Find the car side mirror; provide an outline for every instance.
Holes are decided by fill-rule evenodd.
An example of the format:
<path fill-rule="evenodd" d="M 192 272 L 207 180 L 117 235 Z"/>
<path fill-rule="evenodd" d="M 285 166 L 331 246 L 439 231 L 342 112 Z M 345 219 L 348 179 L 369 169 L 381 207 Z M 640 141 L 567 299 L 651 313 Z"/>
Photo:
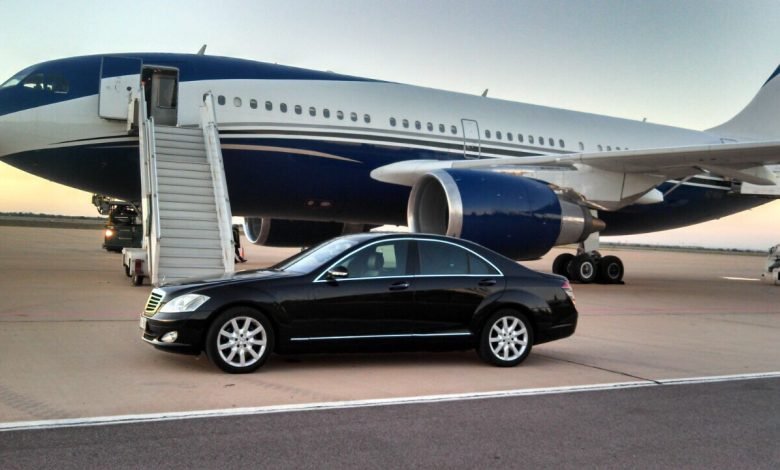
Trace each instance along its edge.
<path fill-rule="evenodd" d="M 334 279 L 347 278 L 349 275 L 348 269 L 342 266 L 338 266 L 340 267 L 335 267 L 329 270 L 327 273 L 329 279 Z"/>

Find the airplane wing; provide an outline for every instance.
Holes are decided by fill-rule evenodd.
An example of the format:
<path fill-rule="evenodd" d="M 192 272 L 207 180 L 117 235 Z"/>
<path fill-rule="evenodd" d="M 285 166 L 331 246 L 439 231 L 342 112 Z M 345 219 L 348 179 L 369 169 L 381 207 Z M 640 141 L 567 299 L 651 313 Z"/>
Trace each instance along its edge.
<path fill-rule="evenodd" d="M 424 160 L 399 162 L 378 168 L 371 172 L 372 177 L 380 181 L 408 186 L 412 186 L 419 177 L 432 170 L 446 168 L 462 168 L 485 169 L 530 166 L 571 167 L 583 165 L 614 173 L 645 174 L 673 179 L 707 172 L 757 185 L 776 185 L 774 177 L 763 165 L 780 164 L 780 141 L 767 142 L 733 143 L 667 148 L 553 155 L 530 157 L 511 157 L 469 160 L 448 161 Z"/>

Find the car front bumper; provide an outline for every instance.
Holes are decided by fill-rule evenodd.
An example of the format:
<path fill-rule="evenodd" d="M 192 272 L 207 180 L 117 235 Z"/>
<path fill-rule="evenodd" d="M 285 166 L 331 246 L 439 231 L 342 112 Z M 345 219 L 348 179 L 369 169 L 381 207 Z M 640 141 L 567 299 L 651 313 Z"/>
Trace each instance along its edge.
<path fill-rule="evenodd" d="M 147 317 L 142 314 L 141 319 L 142 339 L 146 342 L 161 350 L 177 353 L 198 355 L 203 349 L 207 324 L 206 320 L 196 319 L 159 319 L 152 317 Z M 176 332 L 176 339 L 173 341 L 163 341 L 163 338 L 166 334 Z"/>

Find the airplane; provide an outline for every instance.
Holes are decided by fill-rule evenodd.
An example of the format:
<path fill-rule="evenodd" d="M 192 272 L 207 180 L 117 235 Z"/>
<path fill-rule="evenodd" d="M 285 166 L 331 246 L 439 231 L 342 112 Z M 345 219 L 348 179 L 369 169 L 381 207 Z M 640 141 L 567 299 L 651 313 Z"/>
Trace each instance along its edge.
<path fill-rule="evenodd" d="M 158 124 L 197 128 L 199 107 L 206 93 L 216 96 L 216 113 L 232 214 L 243 217 L 248 241 L 269 246 L 307 246 L 335 236 L 389 224 L 407 226 L 414 232 L 427 232 L 469 239 L 517 260 L 537 259 L 555 246 L 577 244 L 577 254 L 565 253 L 555 259 L 552 271 L 580 282 L 622 283 L 625 268 L 618 257 L 599 254 L 598 237 L 659 231 L 694 224 L 753 208 L 779 197 L 780 129 L 780 66 L 774 71 L 751 102 L 731 120 L 711 129 L 700 131 L 490 98 L 334 73 L 205 54 L 125 53 L 64 58 L 27 67 L 0 85 L 0 161 L 36 175 L 89 192 L 132 201 L 140 200 L 138 136 L 127 130 L 128 102 L 143 82 L 150 113 Z"/>

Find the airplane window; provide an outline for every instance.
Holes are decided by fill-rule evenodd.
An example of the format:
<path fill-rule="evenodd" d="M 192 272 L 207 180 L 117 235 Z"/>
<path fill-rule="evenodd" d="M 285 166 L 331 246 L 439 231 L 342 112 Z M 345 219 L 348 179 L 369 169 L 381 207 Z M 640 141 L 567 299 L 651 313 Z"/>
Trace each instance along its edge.
<path fill-rule="evenodd" d="M 409 121 L 407 119 L 403 119 L 402 122 L 402 124 L 404 128 L 408 128 L 409 126 Z"/>
<path fill-rule="evenodd" d="M 496 139 L 501 140 L 502 140 L 502 135 L 501 131 L 496 131 Z"/>
<path fill-rule="evenodd" d="M 358 121 L 357 120 L 357 113 L 353 112 L 351 112 L 350 115 L 350 119 L 354 122 Z"/>
<path fill-rule="evenodd" d="M 439 124 L 439 131 L 440 133 L 444 133 L 445 132 L 445 128 L 444 124 Z"/>
<path fill-rule="evenodd" d="M 451 125 L 451 126 L 450 130 L 452 134 L 457 134 L 457 127 L 455 125 Z"/>
<path fill-rule="evenodd" d="M 580 141 L 579 144 L 579 149 L 582 151 L 584 151 L 584 146 L 583 142 Z"/>
<path fill-rule="evenodd" d="M 562 148 L 566 147 L 565 146 L 564 140 L 563 139 L 559 139 L 559 146 Z"/>
<path fill-rule="evenodd" d="M 606 149 L 607 147 L 607 151 L 612 151 L 612 150 L 611 146 L 607 146 Z"/>
<path fill-rule="evenodd" d="M 241 107 L 242 103 L 242 100 L 238 97 L 234 97 L 234 101 L 233 99 L 234 105 L 236 107 Z"/>
<path fill-rule="evenodd" d="M 506 137 L 507 135 L 507 140 L 511 141 L 509 142 L 513 141 L 513 134 L 509 132 L 507 132 Z"/>
<path fill-rule="evenodd" d="M 265 104 L 265 109 L 269 111 L 272 111 L 273 109 L 273 105 L 271 101 L 266 101 Z"/>
<path fill-rule="evenodd" d="M 554 147 L 555 143 L 554 144 L 554 139 L 552 138 L 548 138 L 548 143 L 549 145 Z"/>
<path fill-rule="evenodd" d="M 616 151 L 617 149 L 618 151 L 622 149 L 620 147 L 616 147 Z"/>
<path fill-rule="evenodd" d="M 517 140 L 522 143 L 524 140 L 524 138 L 522 134 L 518 134 Z"/>
<path fill-rule="evenodd" d="M 538 144 L 540 145 L 544 145 L 544 137 L 541 137 L 541 135 L 538 139 Z"/>
<path fill-rule="evenodd" d="M 486 129 L 485 132 L 485 138 L 491 138 L 491 131 Z"/>
<path fill-rule="evenodd" d="M 415 121 L 415 127 L 418 131 L 419 130 L 421 129 L 421 125 L 420 121 Z"/>
<path fill-rule="evenodd" d="M 226 100 L 224 96 L 223 95 L 219 95 L 217 100 L 219 105 L 225 105 Z"/>
<path fill-rule="evenodd" d="M 339 120 L 343 120 L 344 116 L 344 114 L 343 112 L 339 110 L 336 115 Z"/>
<path fill-rule="evenodd" d="M 534 137 L 531 135 L 529 135 L 528 138 L 530 144 L 534 144 Z"/>
<path fill-rule="evenodd" d="M 316 112 L 316 108 L 314 107 L 310 107 L 309 110 L 309 115 L 313 117 L 315 117 L 317 113 Z"/>
<path fill-rule="evenodd" d="M 280 103 L 280 111 L 284 113 L 288 112 L 287 111 L 287 107 L 286 103 Z"/>
<path fill-rule="evenodd" d="M 300 115 L 302 112 L 302 107 L 299 105 L 295 105 L 294 110 L 295 114 L 296 114 Z"/>
<path fill-rule="evenodd" d="M 371 119 L 369 114 L 364 114 L 364 122 L 368 124 L 369 123 L 371 122 Z"/>
<path fill-rule="evenodd" d="M 428 122 L 427 125 L 427 130 L 429 131 L 433 131 L 433 124 L 430 122 Z"/>
<path fill-rule="evenodd" d="M 257 109 L 258 105 L 258 104 L 257 100 L 253 99 L 251 99 L 250 102 L 250 108 L 253 109 Z"/>
<path fill-rule="evenodd" d="M 323 116 L 326 118 L 330 118 L 330 110 L 328 108 L 324 108 L 323 111 Z"/>
<path fill-rule="evenodd" d="M 390 125 L 393 127 L 397 126 L 396 125 L 396 119 L 393 117 L 392 116 L 389 120 Z"/>
<path fill-rule="evenodd" d="M 603 148 L 601 144 L 598 145 L 598 150 L 601 151 L 603 151 Z"/>

